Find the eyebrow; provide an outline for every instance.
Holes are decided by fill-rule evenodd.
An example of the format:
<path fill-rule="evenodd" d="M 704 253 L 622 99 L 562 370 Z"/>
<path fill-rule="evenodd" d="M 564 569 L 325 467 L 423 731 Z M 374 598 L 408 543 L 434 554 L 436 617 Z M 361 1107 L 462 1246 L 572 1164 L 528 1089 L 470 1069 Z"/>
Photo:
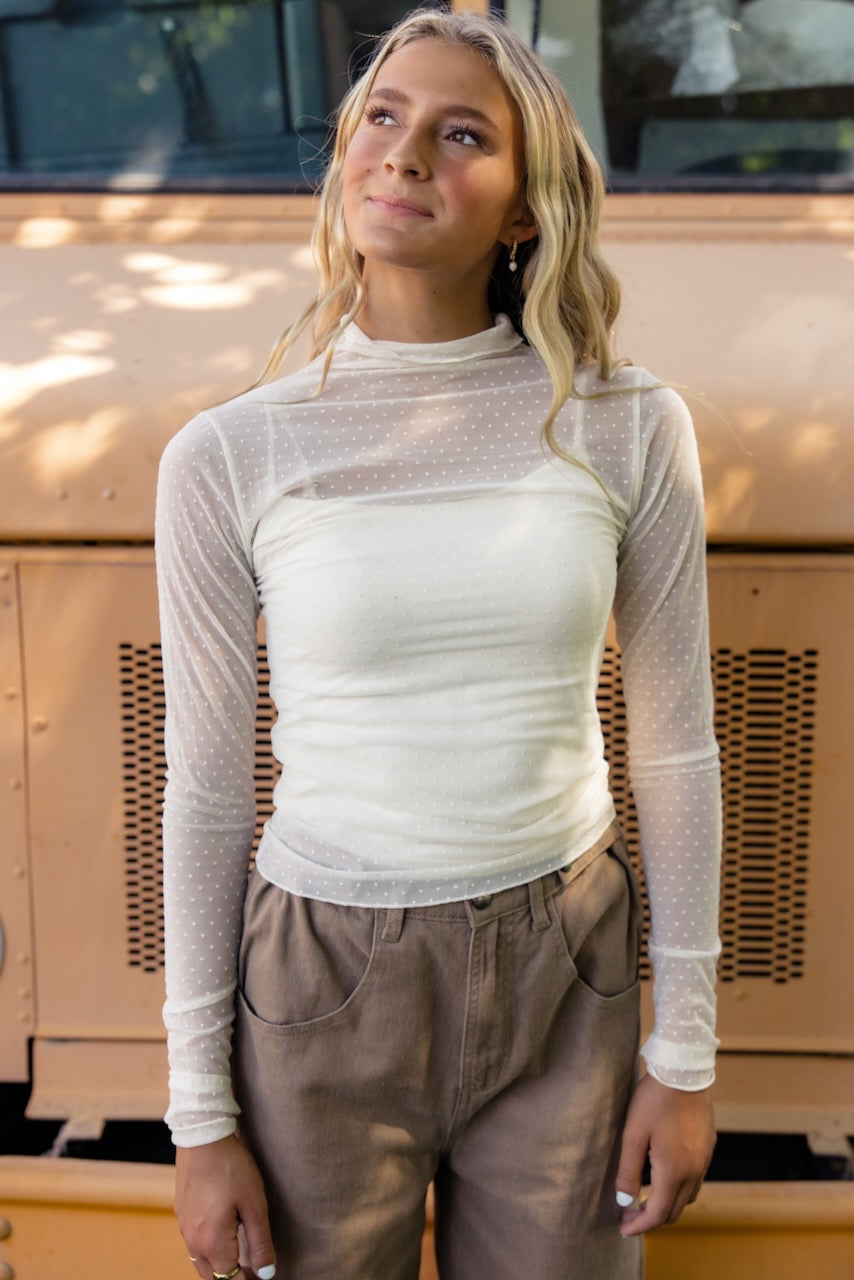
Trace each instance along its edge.
<path fill-rule="evenodd" d="M 497 132 L 499 128 L 488 115 L 479 109 L 468 104 L 457 104 L 451 103 L 442 105 L 442 112 L 450 116 L 465 117 L 478 122 Z M 407 106 L 411 105 L 412 101 L 406 93 L 396 88 L 379 86 L 371 91 L 368 101 L 377 99 L 391 103 Z"/>

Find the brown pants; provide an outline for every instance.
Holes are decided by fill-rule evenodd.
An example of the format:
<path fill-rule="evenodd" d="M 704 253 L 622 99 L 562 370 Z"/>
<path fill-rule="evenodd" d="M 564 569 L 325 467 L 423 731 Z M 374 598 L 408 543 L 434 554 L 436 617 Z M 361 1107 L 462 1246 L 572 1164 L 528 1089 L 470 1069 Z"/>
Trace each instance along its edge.
<path fill-rule="evenodd" d="M 288 894 L 254 875 L 246 901 L 234 1058 L 242 1135 L 258 1160 L 267 1189 L 280 1276 L 291 1280 L 416 1280 L 427 1184 L 435 1180 L 437 1259 L 442 1280 L 636 1280 L 642 1269 L 641 1241 L 618 1235 L 615 1174 L 622 1120 L 636 1071 L 640 908 L 624 845 L 620 842 L 528 885 L 466 902 L 401 910 L 336 906 Z"/>

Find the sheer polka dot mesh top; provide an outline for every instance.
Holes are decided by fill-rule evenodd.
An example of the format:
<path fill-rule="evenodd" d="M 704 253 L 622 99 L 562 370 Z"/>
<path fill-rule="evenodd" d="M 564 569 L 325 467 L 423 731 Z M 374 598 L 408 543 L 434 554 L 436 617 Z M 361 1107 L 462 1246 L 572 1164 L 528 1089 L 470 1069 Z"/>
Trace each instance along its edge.
<path fill-rule="evenodd" d="M 456 900 L 523 883 L 574 860 L 607 832 L 615 817 L 595 700 L 608 616 L 615 614 L 629 721 L 630 774 L 639 817 L 651 909 L 656 1018 L 643 1051 L 650 1071 L 676 1088 L 703 1088 L 712 1078 L 720 814 L 718 761 L 712 726 L 701 484 L 692 424 L 680 397 L 637 368 L 621 369 L 605 388 L 590 368 L 576 373 L 579 392 L 617 391 L 601 398 L 571 397 L 559 414 L 554 433 L 564 459 L 541 442 L 552 386 L 539 357 L 501 316 L 492 329 L 460 340 L 430 345 L 370 341 L 354 324 L 341 331 L 323 389 L 321 361 L 198 416 L 171 441 L 160 465 L 156 538 L 167 709 L 164 861 L 171 1100 L 168 1118 L 179 1145 L 214 1141 L 235 1128 L 228 1062 L 242 901 L 253 838 L 257 620 L 262 611 L 276 718 L 271 744 L 283 771 L 256 859 L 260 873 L 286 890 L 335 902 L 391 908 Z"/>

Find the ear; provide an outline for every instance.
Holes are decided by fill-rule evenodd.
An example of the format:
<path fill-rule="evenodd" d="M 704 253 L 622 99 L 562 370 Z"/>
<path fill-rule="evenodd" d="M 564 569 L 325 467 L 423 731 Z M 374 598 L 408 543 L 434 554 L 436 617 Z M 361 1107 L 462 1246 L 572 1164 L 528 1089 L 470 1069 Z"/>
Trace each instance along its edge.
<path fill-rule="evenodd" d="M 520 244 L 526 243 L 538 235 L 538 228 L 533 215 L 528 207 L 524 206 L 522 210 L 509 225 L 506 242 L 508 246 L 514 240 Z"/>

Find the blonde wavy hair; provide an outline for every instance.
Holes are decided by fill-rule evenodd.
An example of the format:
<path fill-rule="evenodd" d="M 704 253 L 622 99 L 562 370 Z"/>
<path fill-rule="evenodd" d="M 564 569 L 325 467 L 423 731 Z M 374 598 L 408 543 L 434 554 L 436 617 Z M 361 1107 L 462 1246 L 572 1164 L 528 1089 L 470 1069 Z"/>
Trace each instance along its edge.
<path fill-rule="evenodd" d="M 363 113 L 377 75 L 386 59 L 403 46 L 419 39 L 438 39 L 472 48 L 494 68 L 518 109 L 522 124 L 524 164 L 521 194 L 537 226 L 537 237 L 518 247 L 518 272 L 508 272 L 506 249 L 500 252 L 490 285 L 490 310 L 508 314 L 520 334 L 538 351 L 550 374 L 554 396 L 543 427 L 543 440 L 562 455 L 552 435 L 555 417 L 569 395 L 574 394 L 576 365 L 592 363 L 605 383 L 625 361 L 613 359 L 610 334 L 620 306 L 620 284 L 598 250 L 598 230 L 605 189 L 601 172 L 561 83 L 526 43 L 504 21 L 468 12 L 418 9 L 392 28 L 381 40 L 367 70 L 351 88 L 338 109 L 334 150 L 324 179 L 312 243 L 319 276 L 318 294 L 303 315 L 280 339 L 259 380 L 260 385 L 275 376 L 292 344 L 308 329 L 311 358 L 326 353 L 319 391 L 323 388 L 340 326 L 357 315 L 364 301 L 363 259 L 348 240 L 343 211 L 343 160 Z"/>

